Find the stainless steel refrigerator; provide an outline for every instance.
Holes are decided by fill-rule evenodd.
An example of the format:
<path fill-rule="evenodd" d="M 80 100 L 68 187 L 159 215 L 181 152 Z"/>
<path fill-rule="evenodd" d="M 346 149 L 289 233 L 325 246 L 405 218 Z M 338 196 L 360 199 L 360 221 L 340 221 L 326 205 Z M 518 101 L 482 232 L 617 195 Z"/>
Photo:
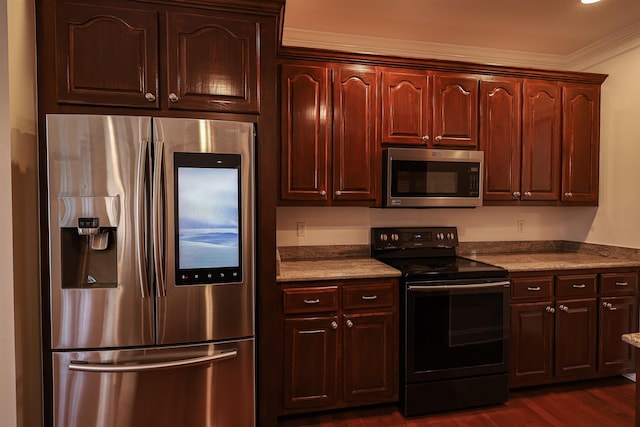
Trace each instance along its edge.
<path fill-rule="evenodd" d="M 251 123 L 170 118 L 58 114 L 47 116 L 46 131 L 48 185 L 50 344 L 53 425 L 64 427 L 191 426 L 255 426 L 254 279 L 254 129 Z"/>

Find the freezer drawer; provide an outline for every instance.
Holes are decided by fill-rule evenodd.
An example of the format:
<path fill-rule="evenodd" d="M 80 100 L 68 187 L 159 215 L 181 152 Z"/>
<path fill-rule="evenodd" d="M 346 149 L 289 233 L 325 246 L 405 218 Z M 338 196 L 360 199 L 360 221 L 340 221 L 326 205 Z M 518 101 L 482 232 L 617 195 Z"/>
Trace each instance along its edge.
<path fill-rule="evenodd" d="M 54 425 L 61 427 L 121 427 L 196 426 L 200 427 L 255 426 L 255 414 L 254 339 L 248 339 L 214 344 L 129 350 L 53 352 Z"/>

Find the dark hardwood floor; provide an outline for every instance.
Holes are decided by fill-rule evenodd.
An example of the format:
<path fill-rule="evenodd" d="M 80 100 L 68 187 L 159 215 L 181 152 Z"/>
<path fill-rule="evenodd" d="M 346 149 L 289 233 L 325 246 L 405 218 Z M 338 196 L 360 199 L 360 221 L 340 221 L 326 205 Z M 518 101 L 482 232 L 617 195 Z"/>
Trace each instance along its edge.
<path fill-rule="evenodd" d="M 395 406 L 384 406 L 286 417 L 280 420 L 280 427 L 389 427 L 393 426 L 476 427 L 529 427 L 550 426 L 583 427 L 614 427 L 634 426 L 635 418 L 635 383 L 621 377 L 553 386 L 538 387 L 512 391 L 508 403 L 501 405 L 430 415 L 405 419 L 397 410 Z"/>

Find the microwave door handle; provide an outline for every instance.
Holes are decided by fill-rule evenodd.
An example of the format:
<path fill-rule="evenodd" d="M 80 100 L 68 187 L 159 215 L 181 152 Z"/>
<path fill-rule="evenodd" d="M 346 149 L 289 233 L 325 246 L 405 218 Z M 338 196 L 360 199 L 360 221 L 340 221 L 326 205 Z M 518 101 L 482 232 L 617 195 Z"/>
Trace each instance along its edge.
<path fill-rule="evenodd" d="M 162 257 L 163 253 L 163 223 L 162 208 L 163 196 L 162 180 L 163 174 L 162 170 L 164 163 L 164 145 L 162 141 L 156 141 L 153 175 L 152 198 L 152 233 L 154 266 L 158 296 L 166 296 L 166 292 L 163 263 Z"/>
<path fill-rule="evenodd" d="M 143 139 L 140 144 L 137 157 L 135 185 L 134 216 L 135 238 L 135 252 L 141 295 L 142 299 L 150 296 L 148 271 L 146 267 L 146 252 L 147 248 L 145 244 L 146 235 L 145 228 L 147 223 L 145 219 L 147 214 L 146 209 L 147 202 L 145 194 L 145 188 L 148 176 L 147 163 L 149 152 L 149 140 Z"/>

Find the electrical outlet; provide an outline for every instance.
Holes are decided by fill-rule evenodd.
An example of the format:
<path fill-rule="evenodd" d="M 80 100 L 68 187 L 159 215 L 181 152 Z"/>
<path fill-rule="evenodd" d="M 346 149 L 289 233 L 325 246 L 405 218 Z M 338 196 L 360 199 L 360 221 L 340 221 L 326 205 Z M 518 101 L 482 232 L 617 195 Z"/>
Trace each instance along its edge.
<path fill-rule="evenodd" d="M 517 220 L 517 232 L 520 233 L 524 233 L 524 229 L 525 221 L 521 219 L 519 220 Z"/>
<path fill-rule="evenodd" d="M 305 237 L 306 235 L 306 222 L 298 222 L 297 225 L 297 236 L 300 237 Z"/>

